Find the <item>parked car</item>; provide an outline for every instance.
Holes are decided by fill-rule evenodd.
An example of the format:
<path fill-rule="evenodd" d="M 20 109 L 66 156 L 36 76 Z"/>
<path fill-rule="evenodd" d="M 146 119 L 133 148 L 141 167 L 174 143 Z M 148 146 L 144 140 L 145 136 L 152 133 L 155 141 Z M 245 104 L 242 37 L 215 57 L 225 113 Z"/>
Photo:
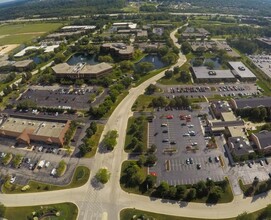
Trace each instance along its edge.
<path fill-rule="evenodd" d="M 55 176 L 56 174 L 56 168 L 53 168 L 50 174 L 50 175 Z"/>
<path fill-rule="evenodd" d="M 165 142 L 169 142 L 169 139 L 163 139 L 162 142 L 167 143 Z"/>
<path fill-rule="evenodd" d="M 11 176 L 10 182 L 11 184 L 15 182 L 16 178 L 16 176 Z"/>
<path fill-rule="evenodd" d="M 197 169 L 201 169 L 201 165 L 199 164 L 197 164 Z"/>
<path fill-rule="evenodd" d="M 215 157 L 215 161 L 218 162 L 220 161 L 219 157 Z"/>
<path fill-rule="evenodd" d="M 171 145 L 175 145 L 177 143 L 175 141 L 171 141 L 170 143 Z"/>
<path fill-rule="evenodd" d="M 208 159 L 211 164 L 212 162 L 212 157 L 209 157 Z"/>
<path fill-rule="evenodd" d="M 50 162 L 48 160 L 45 164 L 45 167 L 48 168 L 50 164 Z"/>
<path fill-rule="evenodd" d="M 262 160 L 259 161 L 259 162 L 262 167 L 264 165 Z"/>

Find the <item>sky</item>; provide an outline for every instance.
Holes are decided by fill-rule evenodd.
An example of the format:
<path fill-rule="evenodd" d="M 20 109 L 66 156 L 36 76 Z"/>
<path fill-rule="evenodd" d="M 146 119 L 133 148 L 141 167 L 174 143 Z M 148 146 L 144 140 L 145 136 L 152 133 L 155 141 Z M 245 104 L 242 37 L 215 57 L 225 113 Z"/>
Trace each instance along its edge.
<path fill-rule="evenodd" d="M 3 3 L 14 1 L 16 0 L 0 0 L 0 4 Z"/>

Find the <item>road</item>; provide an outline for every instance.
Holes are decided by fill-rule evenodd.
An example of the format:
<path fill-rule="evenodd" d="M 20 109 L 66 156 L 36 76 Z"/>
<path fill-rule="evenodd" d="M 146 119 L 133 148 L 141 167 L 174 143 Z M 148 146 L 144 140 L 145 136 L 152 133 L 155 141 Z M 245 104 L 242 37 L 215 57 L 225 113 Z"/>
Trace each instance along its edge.
<path fill-rule="evenodd" d="M 138 96 L 143 93 L 145 89 L 149 84 L 154 83 L 163 76 L 165 71 L 149 79 L 137 87 L 131 89 L 126 97 L 118 106 L 110 117 L 105 127 L 103 134 L 112 129 L 117 129 L 119 136 L 118 143 L 113 152 L 107 153 L 102 152 L 101 143 L 98 151 L 94 159 L 88 160 L 91 165 L 91 178 L 88 183 L 83 186 L 78 188 L 58 191 L 40 193 L 22 194 L 18 194 L 12 195 L 2 194 L 0 198 L 0 202 L 7 206 L 22 206 L 48 204 L 64 202 L 73 202 L 78 206 L 80 211 L 77 219 L 84 220 L 101 219 L 103 215 L 108 214 L 108 219 L 113 220 L 119 219 L 119 212 L 124 208 L 128 207 L 157 212 L 166 214 L 200 218 L 213 219 L 234 217 L 245 211 L 252 212 L 264 207 L 271 202 L 270 193 L 265 197 L 255 199 L 249 198 L 243 198 L 243 196 L 236 196 L 232 203 L 214 205 L 210 206 L 205 204 L 195 203 L 174 203 L 157 199 L 154 200 L 148 197 L 126 193 L 120 188 L 119 181 L 122 162 L 128 158 L 128 156 L 123 149 L 124 144 L 128 118 L 132 115 L 131 108 Z M 111 177 L 109 181 L 106 185 L 102 186 L 96 183 L 93 178 L 94 174 L 102 167 L 107 167 L 111 173 Z M 178 62 L 172 67 L 181 65 L 187 60 L 181 53 Z M 173 33 L 171 36 L 174 42 L 177 42 Z"/>

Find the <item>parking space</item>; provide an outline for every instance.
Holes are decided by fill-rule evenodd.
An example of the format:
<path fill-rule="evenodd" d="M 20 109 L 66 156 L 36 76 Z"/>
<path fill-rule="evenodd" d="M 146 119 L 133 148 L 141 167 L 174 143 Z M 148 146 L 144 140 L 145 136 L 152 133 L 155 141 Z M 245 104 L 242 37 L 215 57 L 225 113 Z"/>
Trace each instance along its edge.
<path fill-rule="evenodd" d="M 72 176 L 74 170 L 78 162 L 78 159 L 66 157 L 66 153 L 65 150 L 60 149 L 50 146 L 46 146 L 38 145 L 31 150 L 29 149 L 20 149 L 12 147 L 14 145 L 3 145 L 2 141 L 0 146 L 1 146 L 0 161 L 4 158 L 5 153 L 11 153 L 14 157 L 16 155 L 21 155 L 23 158 L 21 163 L 17 169 L 12 164 L 12 160 L 8 165 L 4 165 L 0 162 L 0 171 L 2 175 L 9 175 L 16 176 L 15 184 L 26 185 L 29 180 L 33 180 L 53 184 L 68 184 Z M 60 160 L 65 160 L 67 164 L 67 169 L 65 174 L 63 177 L 57 178 L 52 174 L 52 170 L 57 167 Z M 7 144 L 12 144 L 11 140 L 9 141 L 5 140 Z"/>
<path fill-rule="evenodd" d="M 208 97 L 212 97 L 215 95 L 220 95 L 221 97 L 226 96 L 238 97 L 246 96 L 255 95 L 253 96 L 261 95 L 261 91 L 259 91 L 259 88 L 253 83 L 235 83 L 227 84 L 221 83 L 223 84 L 216 84 L 183 86 L 169 86 L 159 85 L 164 91 L 165 95 L 169 96 L 170 97 L 176 96 L 180 94 L 189 98 L 204 97 L 202 96 Z"/>
<path fill-rule="evenodd" d="M 206 146 L 208 142 L 208 138 L 203 136 L 203 131 L 202 120 L 197 117 L 198 112 L 192 112 L 185 110 L 181 110 L 167 111 L 161 110 L 155 113 L 155 119 L 149 125 L 149 146 L 153 144 L 157 145 L 157 150 L 156 155 L 158 159 L 157 164 L 149 169 L 149 172 L 156 172 L 158 179 L 158 184 L 162 181 L 166 181 L 170 184 L 174 185 L 179 184 L 192 184 L 196 183 L 200 180 L 205 180 L 208 178 L 218 181 L 223 179 L 225 175 L 220 162 L 215 160 L 215 158 L 222 154 L 219 149 L 207 149 Z"/>
<path fill-rule="evenodd" d="M 59 107 L 64 108 L 80 109 L 85 110 L 89 108 L 90 104 L 89 100 L 90 100 L 91 95 L 96 96 L 96 92 L 97 88 L 95 87 L 87 87 L 81 88 L 52 86 L 52 88 L 49 87 L 33 86 L 25 91 L 19 99 L 19 101 L 27 100 L 31 100 L 36 102 L 38 106 L 49 107 L 53 107 L 57 108 Z M 104 100 L 99 100 L 102 101 Z"/>
<path fill-rule="evenodd" d="M 255 162 L 249 166 L 247 164 L 241 165 L 238 166 L 234 168 L 237 176 L 239 176 L 242 180 L 244 184 L 251 184 L 254 180 L 255 176 L 256 177 L 261 181 L 264 181 L 270 178 L 268 174 L 271 172 L 271 166 L 264 163 L 262 166 L 261 164 L 257 162 L 256 164 Z"/>
<path fill-rule="evenodd" d="M 259 68 L 269 77 L 271 78 L 271 56 L 267 55 L 250 55 L 249 57 L 252 62 Z"/>

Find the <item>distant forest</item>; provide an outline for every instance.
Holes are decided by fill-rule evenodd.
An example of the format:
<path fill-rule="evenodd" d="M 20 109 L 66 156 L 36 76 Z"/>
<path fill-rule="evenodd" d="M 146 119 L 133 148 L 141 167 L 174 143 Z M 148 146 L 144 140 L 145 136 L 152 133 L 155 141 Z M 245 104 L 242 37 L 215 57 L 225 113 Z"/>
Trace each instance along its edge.
<path fill-rule="evenodd" d="M 36 15 L 43 17 L 62 17 L 74 15 L 90 15 L 100 13 L 115 13 L 122 12 L 122 9 L 128 4 L 130 0 L 19 0 L 14 4 L 1 5 L 0 10 L 0 20 L 8 19 L 12 19 L 20 17 L 31 18 Z M 142 0 L 143 4 L 139 9 L 143 12 L 188 12 L 211 13 L 220 13 L 241 15 L 270 16 L 271 18 L 271 0 L 218 0 L 157 0 L 158 3 L 162 3 L 157 7 L 156 6 L 146 3 L 150 1 L 145 0 L 146 6 Z M 176 3 L 189 3 L 192 5 L 182 10 L 171 6 Z"/>
<path fill-rule="evenodd" d="M 195 6 L 185 10 L 188 12 L 198 12 L 205 13 L 210 12 L 214 13 L 237 14 L 248 15 L 271 16 L 271 1 L 269 0 L 237 0 L 239 1 L 233 0 L 156 0 L 159 2 L 163 2 L 163 5 L 158 9 L 163 10 L 168 10 L 167 4 L 180 3 L 189 3 L 193 6 Z"/>
<path fill-rule="evenodd" d="M 90 15 L 98 13 L 107 13 L 120 12 L 121 8 L 125 7 L 125 0 L 46 0 L 42 1 L 38 0 L 27 0 L 25 1 L 19 2 L 15 4 L 9 5 L 4 6 L 0 8 L 0 20 L 17 18 L 19 17 L 23 17 L 27 18 L 36 15 L 43 17 L 58 17 L 76 15 Z"/>

